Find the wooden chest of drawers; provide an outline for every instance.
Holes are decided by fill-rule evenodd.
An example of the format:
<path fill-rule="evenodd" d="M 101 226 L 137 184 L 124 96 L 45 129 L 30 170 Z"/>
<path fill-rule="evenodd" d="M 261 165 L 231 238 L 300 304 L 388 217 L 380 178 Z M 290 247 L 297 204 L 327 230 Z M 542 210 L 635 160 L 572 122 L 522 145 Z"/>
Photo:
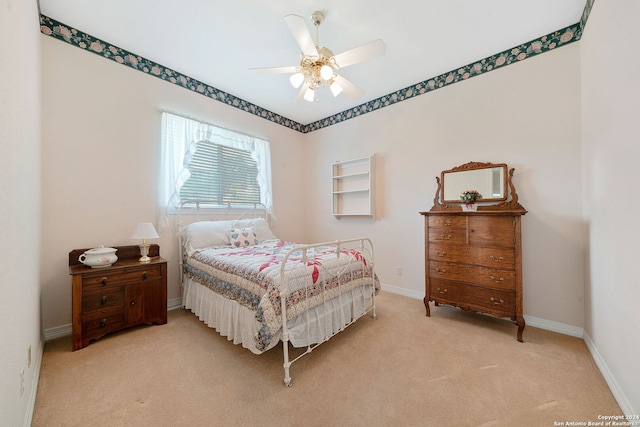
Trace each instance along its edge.
<path fill-rule="evenodd" d="M 118 261 L 109 267 L 99 268 L 91 268 L 78 263 L 77 259 L 86 249 L 73 250 L 69 255 L 70 273 L 72 277 L 72 305 L 73 350 L 78 350 L 88 345 L 93 340 L 98 339 L 108 333 L 145 323 L 165 324 L 167 320 L 167 261 L 159 257 L 159 248 L 153 244 L 150 249 L 151 262 L 141 263 L 137 260 L 140 256 L 138 246 L 117 247 Z"/>
<path fill-rule="evenodd" d="M 470 212 L 452 211 L 439 211 L 421 212 L 425 219 L 425 296 L 424 301 L 428 317 L 430 313 L 429 301 L 434 301 L 436 305 L 443 304 L 455 306 L 468 311 L 485 313 L 500 317 L 508 317 L 518 324 L 517 338 L 520 342 L 525 325 L 523 314 L 521 253 L 521 217 L 526 211 L 493 210 Z"/>

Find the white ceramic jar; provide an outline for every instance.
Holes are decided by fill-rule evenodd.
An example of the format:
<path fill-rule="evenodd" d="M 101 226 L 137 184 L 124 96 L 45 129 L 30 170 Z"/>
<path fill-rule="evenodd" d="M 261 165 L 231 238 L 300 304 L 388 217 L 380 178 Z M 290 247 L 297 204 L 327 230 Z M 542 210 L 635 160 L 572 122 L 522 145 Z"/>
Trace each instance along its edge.
<path fill-rule="evenodd" d="M 100 247 L 88 250 L 83 253 L 78 259 L 78 261 L 92 268 L 106 267 L 110 266 L 117 261 L 118 258 L 116 254 L 117 249 L 113 248 L 106 248 L 101 245 Z"/>

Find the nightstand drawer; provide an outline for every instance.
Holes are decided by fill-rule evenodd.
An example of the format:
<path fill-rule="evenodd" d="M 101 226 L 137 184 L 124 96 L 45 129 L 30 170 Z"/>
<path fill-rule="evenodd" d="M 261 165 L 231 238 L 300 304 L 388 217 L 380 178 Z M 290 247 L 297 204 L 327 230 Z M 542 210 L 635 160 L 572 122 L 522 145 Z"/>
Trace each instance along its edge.
<path fill-rule="evenodd" d="M 110 332 L 122 329 L 125 324 L 124 307 L 116 307 L 114 308 L 106 309 L 101 312 L 91 313 L 92 314 L 82 316 L 82 327 L 83 337 L 91 339 L 89 338 L 96 336 L 98 337 Z"/>
<path fill-rule="evenodd" d="M 149 266 L 125 268 L 119 271 L 105 272 L 105 274 L 85 276 L 83 280 L 83 288 L 86 290 L 91 291 L 105 287 L 136 281 L 161 278 L 162 274 L 161 266 L 157 265 L 149 265 Z"/>
<path fill-rule="evenodd" d="M 84 314 L 93 311 L 117 306 L 121 307 L 124 303 L 124 286 L 121 285 L 116 287 L 111 287 L 91 292 L 83 291 L 82 304 L 82 310 Z"/>

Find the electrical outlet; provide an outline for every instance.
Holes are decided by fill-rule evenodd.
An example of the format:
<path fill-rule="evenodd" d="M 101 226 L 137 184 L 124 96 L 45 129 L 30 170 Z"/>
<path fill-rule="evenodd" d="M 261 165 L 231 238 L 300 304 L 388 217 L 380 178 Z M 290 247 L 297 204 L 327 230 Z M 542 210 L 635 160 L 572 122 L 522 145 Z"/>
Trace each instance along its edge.
<path fill-rule="evenodd" d="M 31 362 L 31 356 L 32 358 L 31 351 L 31 346 L 28 347 L 27 356 L 27 368 L 30 368 Z"/>
<path fill-rule="evenodd" d="M 23 368 L 21 369 L 20 378 L 20 397 L 22 397 L 24 393 L 24 377 L 25 369 Z"/>
<path fill-rule="evenodd" d="M 402 267 L 398 267 L 400 266 L 396 267 L 396 275 L 401 275 L 403 274 L 402 269 Z"/>

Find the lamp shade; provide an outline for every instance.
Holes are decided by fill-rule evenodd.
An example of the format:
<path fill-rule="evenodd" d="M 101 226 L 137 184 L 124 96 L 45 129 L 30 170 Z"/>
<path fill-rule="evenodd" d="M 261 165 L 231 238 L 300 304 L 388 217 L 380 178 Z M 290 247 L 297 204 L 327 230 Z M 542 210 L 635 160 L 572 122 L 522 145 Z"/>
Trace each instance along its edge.
<path fill-rule="evenodd" d="M 294 88 L 298 88 L 303 82 L 305 78 L 303 74 L 299 72 L 297 72 L 290 77 L 290 82 Z"/>
<path fill-rule="evenodd" d="M 139 223 L 135 229 L 130 237 L 132 239 L 149 239 L 160 238 L 155 228 L 152 223 Z"/>

